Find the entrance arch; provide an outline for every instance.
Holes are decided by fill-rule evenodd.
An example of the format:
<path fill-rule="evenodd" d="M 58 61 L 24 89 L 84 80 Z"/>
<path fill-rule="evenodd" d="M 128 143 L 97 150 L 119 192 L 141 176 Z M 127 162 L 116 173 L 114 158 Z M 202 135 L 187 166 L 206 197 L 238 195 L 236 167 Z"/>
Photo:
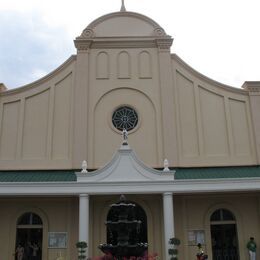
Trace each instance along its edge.
<path fill-rule="evenodd" d="M 37 259 L 40 260 L 42 259 L 42 251 L 43 229 L 43 223 L 41 218 L 36 214 L 32 212 L 27 212 L 23 214 L 17 219 L 16 226 L 16 247 L 20 244 L 24 249 L 24 255 L 23 260 L 27 260 L 32 259 L 32 256 L 37 256 Z"/>
<path fill-rule="evenodd" d="M 138 232 L 138 234 L 130 234 L 130 242 L 131 240 L 131 235 L 132 237 L 132 238 L 137 235 L 138 239 L 137 242 L 148 243 L 147 221 L 147 216 L 145 210 L 139 205 L 135 202 L 130 201 L 126 201 L 126 203 L 131 203 L 135 204 L 135 206 L 133 210 L 133 215 L 130 217 L 136 218 L 136 219 L 141 221 L 140 229 L 136 232 Z M 112 210 L 114 209 L 110 209 L 108 212 L 107 217 L 107 221 L 113 221 L 117 220 L 118 215 Z M 112 237 L 116 237 L 116 234 L 111 234 L 107 227 L 107 244 L 115 244 L 118 242 L 116 241 L 112 241 Z"/>
<path fill-rule="evenodd" d="M 239 260 L 238 236 L 237 235 L 237 225 L 236 220 L 234 215 L 231 211 L 221 208 L 216 210 L 211 214 L 210 219 L 210 229 L 212 245 L 212 260 Z"/>

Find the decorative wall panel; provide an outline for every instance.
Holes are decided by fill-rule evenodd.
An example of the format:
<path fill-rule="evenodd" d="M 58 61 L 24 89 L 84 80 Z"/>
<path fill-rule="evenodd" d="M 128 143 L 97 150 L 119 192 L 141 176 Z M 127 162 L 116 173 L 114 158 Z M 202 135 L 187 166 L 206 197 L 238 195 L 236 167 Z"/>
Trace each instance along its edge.
<path fill-rule="evenodd" d="M 246 108 L 246 104 L 244 101 L 232 99 L 229 99 L 230 112 L 231 114 L 232 131 L 234 143 L 234 147 L 235 155 L 238 156 L 249 156 L 251 153 L 250 136 L 248 124 L 248 120 Z"/>
<path fill-rule="evenodd" d="M 152 67 L 151 56 L 149 52 L 145 51 L 144 51 L 140 53 L 138 58 L 139 68 L 139 78 L 143 79 L 147 79 L 152 78 Z"/>
<path fill-rule="evenodd" d="M 105 52 L 99 52 L 96 58 L 96 79 L 109 79 L 109 57 L 107 53 Z"/>
<path fill-rule="evenodd" d="M 200 100 L 203 131 L 204 149 L 207 156 L 227 156 L 229 152 L 227 131 L 226 112 L 225 113 L 224 97 L 200 87 L 199 88 Z"/>
<path fill-rule="evenodd" d="M 17 143 L 18 131 L 19 119 L 20 105 L 20 101 L 14 101 L 16 102 L 5 103 L 3 106 L 2 122 L 1 127 L 0 151 L 0 159 L 5 160 L 11 160 L 15 159 L 16 153 Z"/>
<path fill-rule="evenodd" d="M 198 137 L 197 120 L 195 103 L 194 88 L 194 83 L 179 73 L 177 71 L 177 83 L 179 96 L 178 100 L 179 100 L 180 121 L 180 125 L 181 145 L 182 155 L 186 157 L 191 157 L 198 156 L 199 154 Z"/>
<path fill-rule="evenodd" d="M 129 54 L 127 52 L 123 51 L 118 54 L 117 60 L 118 78 L 121 79 L 130 79 L 131 77 L 131 62 Z"/>
<path fill-rule="evenodd" d="M 55 86 L 54 110 L 53 125 L 53 132 L 52 141 L 53 139 L 52 148 L 52 159 L 68 159 L 69 155 L 70 133 L 71 111 L 71 86 L 72 74 L 71 74 L 57 84 Z"/>
<path fill-rule="evenodd" d="M 25 103 L 24 125 L 23 132 L 23 142 L 22 157 L 25 159 L 43 159 L 46 157 L 47 139 L 48 122 L 49 104 L 49 89 L 43 92 L 30 97 L 26 98 Z"/>

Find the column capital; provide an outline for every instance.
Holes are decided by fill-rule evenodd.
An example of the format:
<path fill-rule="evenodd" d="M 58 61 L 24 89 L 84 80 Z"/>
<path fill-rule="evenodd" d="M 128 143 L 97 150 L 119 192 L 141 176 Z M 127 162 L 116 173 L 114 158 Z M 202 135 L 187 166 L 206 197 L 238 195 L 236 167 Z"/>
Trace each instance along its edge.
<path fill-rule="evenodd" d="M 249 93 L 249 95 L 260 95 L 260 81 L 245 81 L 243 85 L 242 84 L 242 88 L 248 91 Z"/>
<path fill-rule="evenodd" d="M 79 194 L 79 197 L 87 197 L 88 199 L 89 195 L 90 194 Z"/>
<path fill-rule="evenodd" d="M 166 37 L 156 39 L 156 43 L 158 48 L 160 52 L 170 52 L 170 48 L 172 45 L 173 39 L 169 36 L 164 36 Z"/>
<path fill-rule="evenodd" d="M 164 191 L 163 196 L 172 196 L 174 194 L 171 192 L 165 192 Z"/>

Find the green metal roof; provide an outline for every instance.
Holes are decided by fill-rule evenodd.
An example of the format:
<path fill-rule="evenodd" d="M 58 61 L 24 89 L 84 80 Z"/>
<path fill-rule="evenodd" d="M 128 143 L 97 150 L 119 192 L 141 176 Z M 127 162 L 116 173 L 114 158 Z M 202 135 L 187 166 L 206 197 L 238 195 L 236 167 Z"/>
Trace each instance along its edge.
<path fill-rule="evenodd" d="M 76 176 L 74 172 L 74 171 L 59 170 L 45 171 L 37 171 L 31 170 L 33 171 L 0 171 L 0 182 L 71 182 L 76 181 Z"/>
<path fill-rule="evenodd" d="M 194 168 L 177 168 L 173 169 L 176 170 L 175 177 L 176 180 L 203 179 L 209 179 L 232 178 L 249 178 L 260 177 L 260 166 L 244 166 L 242 167 L 216 167 Z M 77 179 L 75 172 L 76 170 L 33 170 L 27 171 L 21 170 L 23 171 L 0 171 L 0 182 L 75 182 Z"/>
<path fill-rule="evenodd" d="M 241 167 L 219 167 L 197 168 L 176 168 L 175 179 L 181 179 L 179 180 L 188 179 L 209 179 L 230 178 L 249 178 L 260 177 L 260 167 L 258 166 L 245 166 Z"/>

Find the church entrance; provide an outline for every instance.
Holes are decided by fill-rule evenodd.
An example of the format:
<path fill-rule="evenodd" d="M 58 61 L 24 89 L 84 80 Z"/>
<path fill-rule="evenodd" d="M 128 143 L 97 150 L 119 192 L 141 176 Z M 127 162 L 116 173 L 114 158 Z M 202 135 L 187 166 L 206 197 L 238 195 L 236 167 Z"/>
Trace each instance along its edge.
<path fill-rule="evenodd" d="M 234 215 L 229 211 L 225 209 L 219 209 L 212 214 L 211 219 L 211 234 L 212 248 L 213 260 L 239 260 L 238 241 L 237 234 L 236 221 Z"/>
<path fill-rule="evenodd" d="M 43 226 L 41 218 L 37 215 L 31 212 L 29 212 L 24 214 L 19 218 L 17 222 L 16 237 L 16 255 L 15 259 L 18 260 L 22 259 L 23 260 L 30 260 L 34 259 L 38 260 L 42 260 L 42 242 L 43 230 Z"/>

